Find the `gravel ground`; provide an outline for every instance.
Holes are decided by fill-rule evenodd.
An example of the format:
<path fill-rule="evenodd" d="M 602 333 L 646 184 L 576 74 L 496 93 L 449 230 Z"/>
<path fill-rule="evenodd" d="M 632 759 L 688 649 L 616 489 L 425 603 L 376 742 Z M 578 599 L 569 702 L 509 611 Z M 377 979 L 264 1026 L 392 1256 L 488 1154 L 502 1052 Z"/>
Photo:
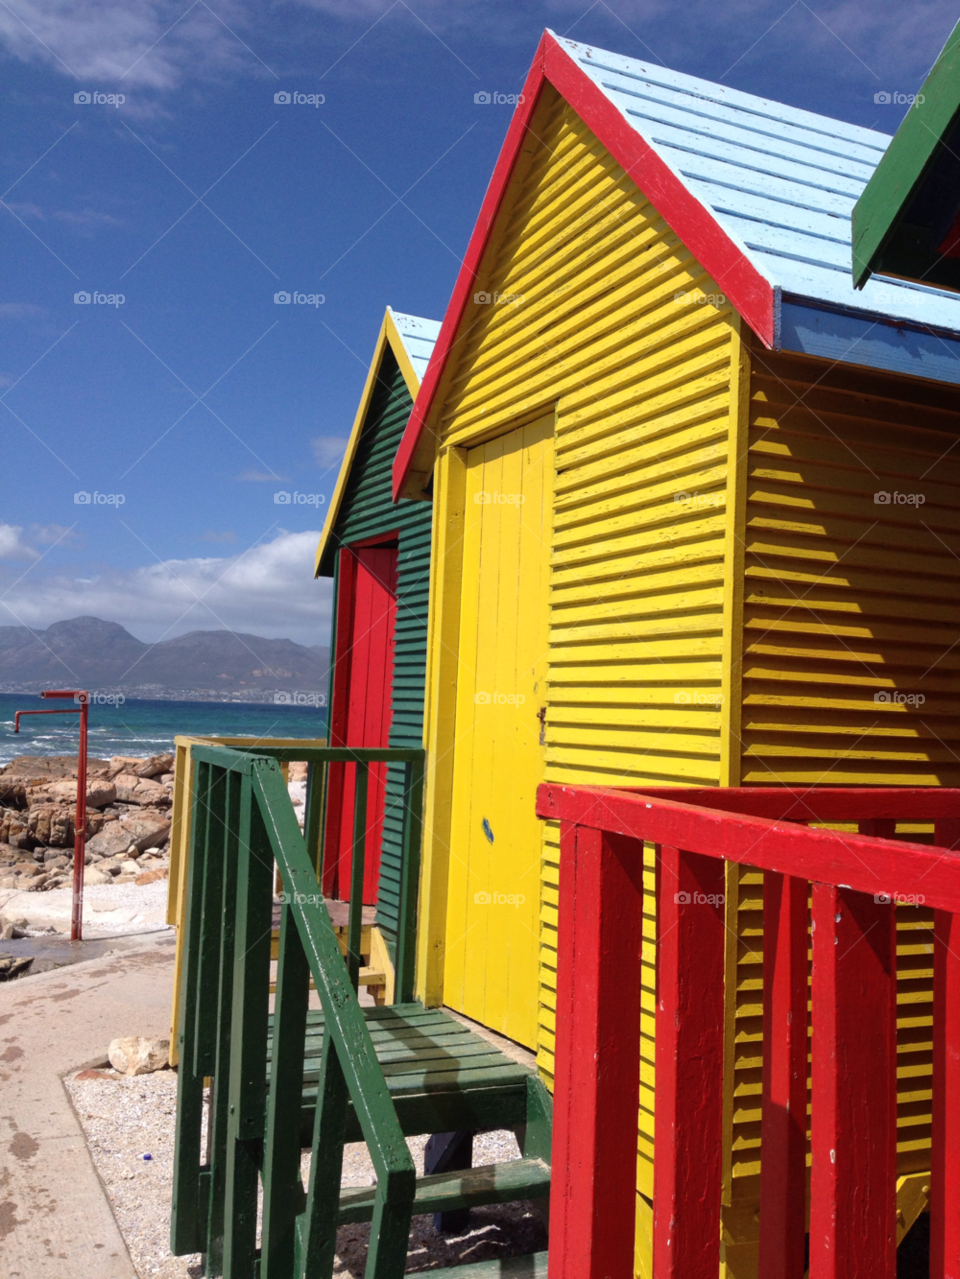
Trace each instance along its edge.
<path fill-rule="evenodd" d="M 84 1130 L 90 1150 L 140 1279 L 191 1279 L 202 1273 L 199 1256 L 172 1257 L 168 1246 L 177 1079 L 175 1070 L 129 1078 L 105 1070 L 68 1077 L 64 1082 Z M 441 1235 L 434 1230 L 431 1216 L 414 1217 L 407 1273 L 427 1271 L 458 1262 L 527 1253 L 546 1246 L 545 1230 L 538 1215 L 528 1202 L 472 1209 L 470 1229 L 462 1235 Z M 339 1233 L 335 1274 L 360 1279 L 365 1261 L 370 1228 L 366 1225 L 342 1227 Z M 481 1134 L 474 1140 L 474 1164 L 480 1165 L 520 1158 L 516 1140 L 510 1130 Z M 365 1145 L 358 1143 L 345 1147 L 343 1185 L 373 1185 L 373 1169 Z M 407 1141 L 421 1175 L 426 1136 Z M 302 1168 L 305 1185 L 309 1174 L 309 1155 L 303 1155 Z"/>

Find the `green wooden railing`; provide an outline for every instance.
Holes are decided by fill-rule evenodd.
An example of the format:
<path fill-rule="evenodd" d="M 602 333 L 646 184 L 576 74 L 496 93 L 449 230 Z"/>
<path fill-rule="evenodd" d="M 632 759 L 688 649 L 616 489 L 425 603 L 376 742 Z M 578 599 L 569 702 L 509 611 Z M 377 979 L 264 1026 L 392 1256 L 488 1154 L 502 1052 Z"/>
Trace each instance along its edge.
<path fill-rule="evenodd" d="M 377 1188 L 365 1279 L 397 1279 L 404 1271 L 416 1174 L 357 996 L 366 828 L 366 781 L 371 762 L 405 764 L 403 861 L 397 959 L 397 1003 L 412 999 L 424 757 L 422 750 L 280 749 L 249 751 L 194 746 L 193 818 L 178 1039 L 180 1051 L 171 1244 L 173 1254 L 204 1253 L 207 1275 L 236 1279 L 328 1279 L 333 1269 L 344 1141 L 350 1102 L 377 1173 Z M 347 958 L 345 962 L 319 889 L 318 866 L 307 850 L 319 848 L 326 767 L 342 761 L 355 764 L 353 863 Z M 308 1188 L 305 1193 L 300 1173 L 305 1051 L 310 976 L 322 1003 L 323 1032 Z M 304 833 L 300 829 L 278 762 L 305 759 L 309 765 Z M 274 860 L 283 882 L 275 1008 L 271 1028 L 269 1002 Z M 205 1080 L 212 1081 L 205 1140 L 201 1151 Z M 257 1247 L 258 1191 L 263 1190 L 261 1247 Z"/>

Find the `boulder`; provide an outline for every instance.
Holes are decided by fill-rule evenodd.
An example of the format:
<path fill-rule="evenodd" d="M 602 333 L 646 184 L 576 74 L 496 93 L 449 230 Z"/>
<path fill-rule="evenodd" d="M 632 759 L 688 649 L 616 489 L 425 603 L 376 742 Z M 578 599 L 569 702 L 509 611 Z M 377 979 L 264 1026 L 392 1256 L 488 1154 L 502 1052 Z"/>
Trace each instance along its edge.
<path fill-rule="evenodd" d="M 88 781 L 86 798 L 87 806 L 91 808 L 101 808 L 114 802 L 117 797 L 116 787 L 112 783 L 100 778 Z M 49 796 L 53 799 L 75 804 L 76 796 L 76 782 L 62 781 L 54 783 L 46 788 Z"/>
<path fill-rule="evenodd" d="M 89 866 L 84 869 L 83 881 L 85 886 L 100 885 L 106 884 L 112 882 L 112 876 L 106 872 L 94 866 Z"/>
<path fill-rule="evenodd" d="M 114 780 L 120 773 L 129 772 L 133 773 L 137 766 L 144 763 L 143 757 L 135 757 L 115 756 L 110 759 L 109 764 L 106 770 L 106 775 L 109 780 Z"/>
<path fill-rule="evenodd" d="M 169 833 L 169 820 L 156 814 L 145 813 L 123 817 L 106 825 L 88 844 L 90 852 L 95 855 L 108 856 L 125 853 L 133 846 L 139 851 L 156 844 Z"/>
<path fill-rule="evenodd" d="M 147 760 L 138 762 L 134 770 L 140 778 L 150 779 L 170 772 L 174 765 L 174 756 L 170 754 L 153 755 Z"/>
<path fill-rule="evenodd" d="M 120 1073 L 131 1076 L 150 1073 L 166 1068 L 169 1063 L 169 1039 L 141 1037 L 116 1038 L 109 1044 L 108 1055 L 111 1066 Z"/>
<path fill-rule="evenodd" d="M 147 870 L 142 873 L 136 875 L 135 882 L 137 886 L 143 886 L 167 878 L 169 873 L 168 868 L 164 867 L 160 868 Z"/>

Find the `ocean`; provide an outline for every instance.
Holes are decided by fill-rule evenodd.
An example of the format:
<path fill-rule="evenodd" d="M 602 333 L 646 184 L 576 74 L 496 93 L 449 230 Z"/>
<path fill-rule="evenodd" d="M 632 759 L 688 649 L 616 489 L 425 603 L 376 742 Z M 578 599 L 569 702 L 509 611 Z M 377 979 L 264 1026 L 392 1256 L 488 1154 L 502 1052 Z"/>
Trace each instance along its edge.
<path fill-rule="evenodd" d="M 326 710 L 322 707 L 283 705 L 129 699 L 119 706 L 91 705 L 89 711 L 88 754 L 92 758 L 107 759 L 114 755 L 145 756 L 172 751 L 174 735 L 258 736 L 262 737 L 323 738 L 326 734 Z M 0 694 L 0 767 L 20 755 L 60 755 L 76 753 L 78 741 L 78 714 L 21 717 L 19 735 L 13 735 L 15 710 L 66 708 L 70 702 L 49 702 L 28 694 Z"/>

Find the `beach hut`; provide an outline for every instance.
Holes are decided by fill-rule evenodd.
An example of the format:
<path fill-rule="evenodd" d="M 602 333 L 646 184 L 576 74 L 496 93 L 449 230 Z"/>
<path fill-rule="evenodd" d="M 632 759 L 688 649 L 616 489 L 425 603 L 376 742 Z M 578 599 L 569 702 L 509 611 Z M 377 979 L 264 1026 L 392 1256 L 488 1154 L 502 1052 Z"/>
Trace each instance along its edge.
<path fill-rule="evenodd" d="M 391 501 L 391 465 L 440 327 L 436 322 L 395 312 L 387 307 L 317 552 L 315 575 L 333 578 L 333 623 L 329 710 L 330 746 L 373 747 L 421 747 L 423 731 L 424 678 L 432 509 L 425 503 Z M 368 796 L 368 857 L 364 866 L 364 901 L 376 907 L 376 926 L 392 956 L 396 936 L 400 879 L 402 766 L 371 766 Z M 323 890 L 329 898 L 349 898 L 353 834 L 353 789 L 346 776 L 347 765 L 330 765 L 323 867 Z"/>
<path fill-rule="evenodd" d="M 888 146 L 888 136 L 545 33 L 524 86 L 394 466 L 394 496 L 436 506 L 431 593 L 425 836 L 419 919 L 419 993 L 535 1049 L 545 1080 L 554 1074 L 558 828 L 535 817 L 535 792 L 542 781 L 615 786 L 960 785 L 960 663 L 955 596 L 960 575 L 960 295 L 875 276 L 858 293 L 850 274 L 851 210 Z M 723 1274 L 740 1279 L 757 1276 L 763 874 L 732 866 L 725 884 L 727 1028 L 724 1113 Z M 930 912 L 900 911 L 901 1047 L 911 1066 L 900 1093 L 898 1206 L 907 1229 L 922 1207 L 929 1157 Z M 648 849 L 638 1189 L 638 1273 L 647 1273 L 653 1169 L 654 852 Z"/>

